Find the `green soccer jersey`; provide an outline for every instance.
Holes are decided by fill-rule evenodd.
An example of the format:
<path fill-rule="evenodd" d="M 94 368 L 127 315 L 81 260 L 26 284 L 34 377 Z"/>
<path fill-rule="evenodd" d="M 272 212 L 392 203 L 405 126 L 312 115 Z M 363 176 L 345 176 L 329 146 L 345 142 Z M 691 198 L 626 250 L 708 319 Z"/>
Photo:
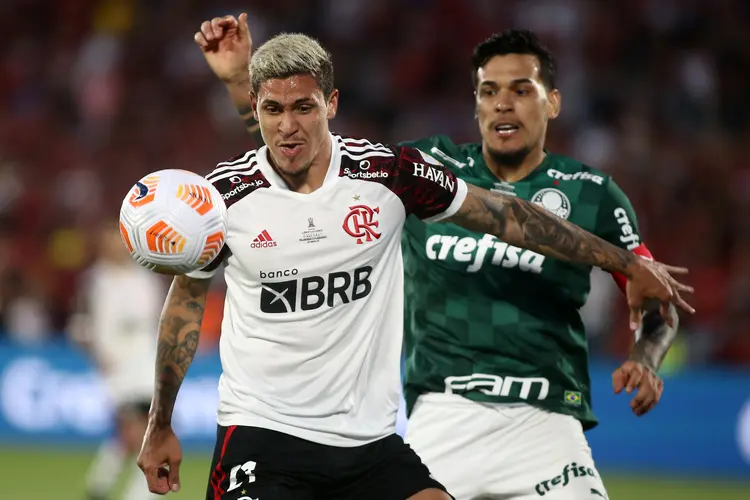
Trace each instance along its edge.
<path fill-rule="evenodd" d="M 406 223 L 402 245 L 406 278 L 405 291 L 405 396 L 409 413 L 420 393 L 431 392 L 455 393 L 482 402 L 523 402 L 578 418 L 586 430 L 597 424 L 591 405 L 587 342 L 580 311 L 590 291 L 590 267 L 567 263 L 507 244 L 490 235 L 476 233 L 448 223 L 427 224 L 411 216 Z M 434 157 L 470 184 L 518 196 L 535 203 L 622 248 L 641 251 L 641 240 L 631 203 L 609 176 L 567 157 L 550 153 L 530 175 L 515 183 L 500 182 L 485 165 L 479 144 L 454 145 L 446 136 L 439 136 L 403 144 L 413 146 Z"/>

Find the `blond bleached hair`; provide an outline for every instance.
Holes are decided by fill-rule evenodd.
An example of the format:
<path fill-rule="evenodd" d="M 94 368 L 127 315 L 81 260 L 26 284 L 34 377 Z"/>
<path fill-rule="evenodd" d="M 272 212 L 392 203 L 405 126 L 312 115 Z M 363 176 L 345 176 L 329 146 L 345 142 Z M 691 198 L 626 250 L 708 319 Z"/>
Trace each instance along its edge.
<path fill-rule="evenodd" d="M 334 73 L 331 55 L 318 41 L 306 35 L 298 33 L 282 33 L 272 38 L 259 47 L 252 56 L 249 69 L 251 74 L 251 84 L 253 92 L 258 93 L 261 84 L 269 79 L 286 78 L 295 75 L 310 74 L 315 80 L 327 100 L 334 88 Z"/>

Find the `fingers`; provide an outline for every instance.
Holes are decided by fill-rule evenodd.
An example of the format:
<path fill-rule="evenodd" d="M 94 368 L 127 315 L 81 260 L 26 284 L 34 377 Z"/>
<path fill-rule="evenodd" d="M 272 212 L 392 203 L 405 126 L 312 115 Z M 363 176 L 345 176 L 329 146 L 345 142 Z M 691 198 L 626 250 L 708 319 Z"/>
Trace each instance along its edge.
<path fill-rule="evenodd" d="M 618 368 L 613 372 L 612 379 L 613 387 L 615 394 L 619 394 L 624 389 L 626 380 L 626 373 L 622 368 Z"/>
<path fill-rule="evenodd" d="M 169 466 L 168 479 L 170 489 L 174 492 L 178 492 L 180 488 L 179 470 L 180 464 L 180 460 L 176 460 Z"/>
<path fill-rule="evenodd" d="M 679 292 L 684 292 L 693 293 L 695 289 L 691 286 L 680 283 L 673 279 L 671 279 L 671 283 L 674 289 Z"/>
<path fill-rule="evenodd" d="M 680 275 L 688 274 L 689 272 L 688 268 L 682 267 L 668 266 L 670 265 L 661 264 L 664 269 L 671 274 L 682 274 Z"/>
<path fill-rule="evenodd" d="M 655 400 L 655 391 L 653 387 L 648 384 L 643 384 L 638 390 L 637 395 L 631 400 L 630 405 L 634 413 L 639 416 L 645 413 Z"/>
<path fill-rule="evenodd" d="M 225 29 L 236 26 L 236 19 L 232 16 L 225 16 L 221 18 L 216 17 L 211 20 L 211 28 L 216 39 L 220 39 L 223 35 Z"/>
<path fill-rule="evenodd" d="M 626 389 L 625 389 L 628 394 L 630 394 L 636 389 L 640 386 L 642 377 L 643 377 L 643 372 L 639 365 L 635 365 L 637 366 L 633 368 L 627 373 Z"/>
<path fill-rule="evenodd" d="M 640 385 L 644 372 L 644 367 L 640 364 L 629 360 L 616 370 L 613 374 L 613 387 L 616 393 L 620 393 L 624 388 L 627 393 L 631 393 Z"/>
<path fill-rule="evenodd" d="M 239 32 L 241 37 L 246 37 L 250 38 L 249 28 L 247 22 L 247 13 L 242 12 L 240 15 L 238 20 L 239 22 Z"/>
<path fill-rule="evenodd" d="M 691 306 L 683 299 L 678 295 L 677 295 L 674 301 L 673 301 L 676 307 L 678 307 L 688 313 L 693 314 L 695 313 L 695 309 Z"/>
<path fill-rule="evenodd" d="M 642 382 L 637 395 L 633 399 L 630 404 L 633 411 L 637 416 L 641 416 L 651 411 L 659 403 L 663 390 L 663 382 L 661 378 L 651 371 L 647 371 L 643 378 Z"/>
<path fill-rule="evenodd" d="M 161 467 L 141 467 L 146 477 L 149 491 L 152 493 L 163 495 L 170 491 L 169 484 L 167 476 L 163 473 L 164 469 Z"/>
<path fill-rule="evenodd" d="M 202 32 L 196 32 L 194 35 L 194 40 L 197 45 L 203 49 L 207 48 L 208 46 L 208 42 Z"/>
<path fill-rule="evenodd" d="M 214 41 L 219 40 L 224 36 L 225 31 L 237 27 L 238 23 L 237 19 L 229 15 L 220 18 L 216 17 L 209 21 L 205 21 L 201 24 L 200 31 L 195 35 L 196 42 L 198 42 L 198 34 L 199 33 L 203 35 L 206 43 L 210 43 Z"/>
<path fill-rule="evenodd" d="M 211 21 L 205 21 L 201 24 L 200 31 L 208 42 L 212 42 L 214 39 L 214 34 L 212 26 Z"/>
<path fill-rule="evenodd" d="M 686 302 L 680 295 L 680 291 L 685 291 L 691 293 L 693 292 L 693 288 L 676 282 L 673 279 L 673 291 L 672 296 L 669 302 L 673 303 L 677 307 L 691 314 L 695 313 L 695 309 Z"/>

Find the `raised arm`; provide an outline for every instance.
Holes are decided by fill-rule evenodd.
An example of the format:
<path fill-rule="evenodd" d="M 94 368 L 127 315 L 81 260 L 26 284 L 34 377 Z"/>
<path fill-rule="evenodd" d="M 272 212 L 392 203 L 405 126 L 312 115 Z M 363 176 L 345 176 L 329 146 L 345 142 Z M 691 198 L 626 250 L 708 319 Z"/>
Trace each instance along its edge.
<path fill-rule="evenodd" d="M 179 389 L 196 353 L 210 279 L 195 279 L 185 276 L 176 276 L 167 296 L 161 316 L 158 334 L 155 379 L 155 390 L 149 414 L 149 421 L 142 448 L 137 461 L 146 476 L 149 489 L 152 493 L 164 494 L 170 491 L 179 491 L 179 466 L 181 462 L 181 451 L 179 443 L 171 427 L 172 414 Z M 164 471 L 166 465 L 168 473 Z"/>
<path fill-rule="evenodd" d="M 202 23 L 200 31 L 195 33 L 194 40 L 201 49 L 204 56 L 212 71 L 224 84 L 234 105 L 241 117 L 249 134 L 258 148 L 264 144 L 258 123 L 254 116 L 249 95 L 251 90 L 249 69 L 250 56 L 252 49 L 252 40 L 247 23 L 247 14 L 243 13 L 237 18 L 230 16 L 218 17 Z"/>
<path fill-rule="evenodd" d="M 692 288 L 677 282 L 670 273 L 683 274 L 688 271 L 683 268 L 677 268 L 643 259 L 600 238 L 530 202 L 511 196 L 485 190 L 468 184 L 468 192 L 460 208 L 448 221 L 474 231 L 492 234 L 507 243 L 534 251 L 560 260 L 595 266 L 613 272 L 619 272 L 630 280 L 627 296 L 631 311 L 631 322 L 640 323 L 644 299 L 649 298 L 658 299 L 665 307 L 671 302 L 691 313 L 695 311 L 678 294 L 682 291 L 692 292 Z"/>

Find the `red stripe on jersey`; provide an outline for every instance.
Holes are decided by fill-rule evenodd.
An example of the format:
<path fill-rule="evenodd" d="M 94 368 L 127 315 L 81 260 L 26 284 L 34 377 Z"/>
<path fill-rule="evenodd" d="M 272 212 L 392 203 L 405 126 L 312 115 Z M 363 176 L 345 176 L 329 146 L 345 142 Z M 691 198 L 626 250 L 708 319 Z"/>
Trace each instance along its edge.
<path fill-rule="evenodd" d="M 267 230 L 262 231 L 262 235 L 265 239 L 265 241 L 273 241 L 273 239 L 270 235 Z"/>
<path fill-rule="evenodd" d="M 643 242 L 640 245 L 632 250 L 635 254 L 641 257 L 646 259 L 653 260 L 653 256 Z M 613 278 L 622 292 L 622 293 L 626 293 L 627 277 L 622 274 L 618 272 L 612 273 Z"/>
<path fill-rule="evenodd" d="M 237 426 L 229 426 L 227 429 L 223 442 L 220 456 L 215 469 L 212 475 L 211 482 L 214 492 L 214 500 L 221 500 L 221 497 L 225 492 L 221 486 L 221 484 L 226 478 L 226 472 L 224 472 L 221 465 L 226 452 L 226 451 L 230 438 Z"/>

